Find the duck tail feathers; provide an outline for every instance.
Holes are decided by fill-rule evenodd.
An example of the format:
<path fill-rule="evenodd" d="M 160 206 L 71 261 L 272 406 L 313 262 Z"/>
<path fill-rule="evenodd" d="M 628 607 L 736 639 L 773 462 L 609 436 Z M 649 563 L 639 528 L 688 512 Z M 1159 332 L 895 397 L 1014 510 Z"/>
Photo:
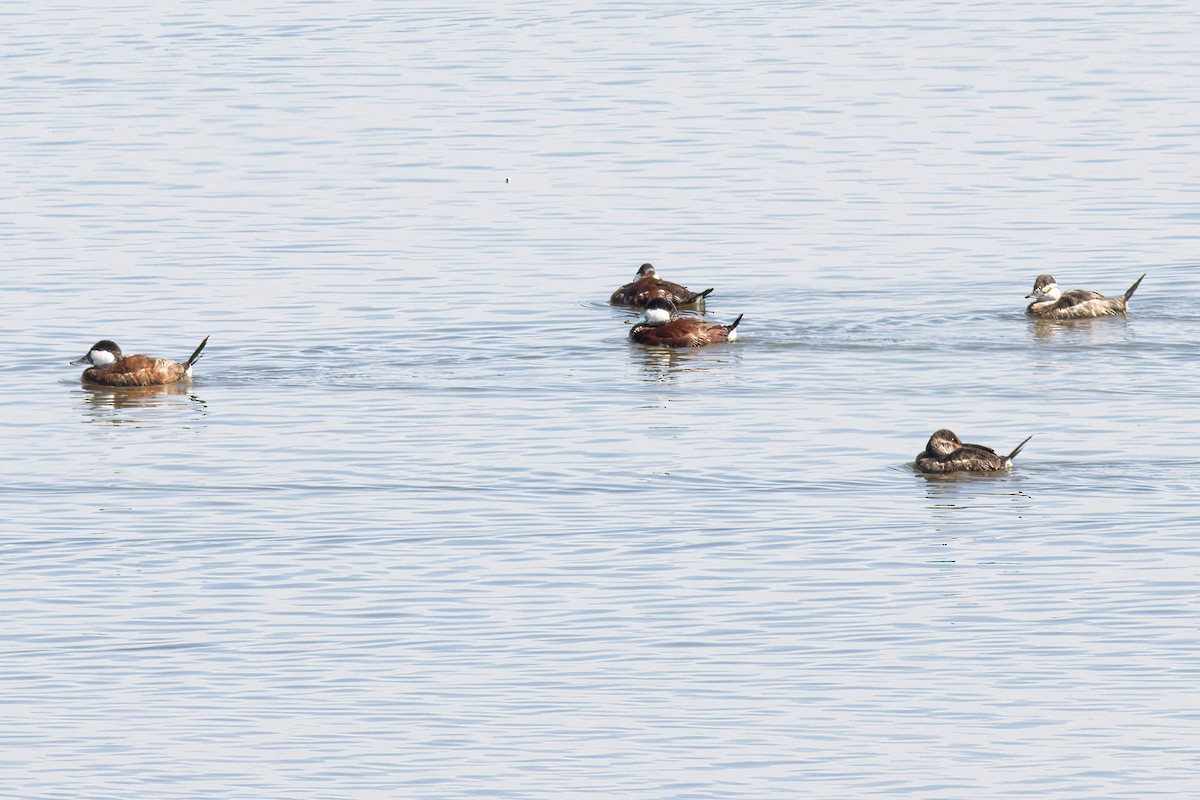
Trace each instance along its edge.
<path fill-rule="evenodd" d="M 208 335 L 204 339 L 194 351 L 184 365 L 185 366 L 189 367 L 198 361 L 208 341 Z"/>
<path fill-rule="evenodd" d="M 1032 434 L 1023 441 L 1006 457 L 1005 462 L 1011 462 L 1015 458 L 1032 437 Z"/>
<path fill-rule="evenodd" d="M 1123 296 L 1123 299 L 1127 302 L 1133 295 L 1146 275 L 1145 273 L 1135 281 L 1131 287 L 1127 290 Z"/>
<path fill-rule="evenodd" d="M 711 287 L 699 292 L 694 294 L 688 302 L 693 303 L 701 301 L 715 290 Z"/>
<path fill-rule="evenodd" d="M 726 326 L 726 331 L 733 331 L 739 324 L 743 318 L 744 314 L 740 314 L 730 325 Z"/>

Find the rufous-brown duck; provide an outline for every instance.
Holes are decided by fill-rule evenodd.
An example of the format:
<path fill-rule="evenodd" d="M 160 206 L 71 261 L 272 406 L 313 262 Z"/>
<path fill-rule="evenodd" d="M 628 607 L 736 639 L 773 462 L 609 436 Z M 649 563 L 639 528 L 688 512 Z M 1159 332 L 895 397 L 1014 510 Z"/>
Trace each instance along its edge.
<path fill-rule="evenodd" d="M 642 320 L 633 326 L 629 335 L 634 342 L 645 345 L 677 347 L 698 347 L 710 344 L 737 341 L 736 329 L 742 319 L 742 314 L 729 325 L 710 323 L 696 317 L 678 315 L 674 304 L 666 298 L 654 298 L 646 304 Z"/>
<path fill-rule="evenodd" d="M 82 374 L 82 382 L 118 387 L 150 386 L 169 384 L 190 379 L 192 375 L 192 367 L 200 357 L 209 338 L 205 337 L 186 362 L 180 363 L 171 360 L 154 358 L 144 355 L 123 355 L 118 345 L 110 340 L 102 340 L 93 345 L 85 356 L 69 363 L 73 365 L 90 365 Z"/>
<path fill-rule="evenodd" d="M 639 268 L 634 281 L 617 289 L 610 298 L 610 304 L 643 308 L 651 299 L 664 298 L 678 306 L 685 305 L 694 305 L 702 302 L 714 289 L 708 288 L 701 292 L 694 292 L 678 284 L 660 279 L 656 275 L 655 268 L 649 263 L 645 263 Z"/>

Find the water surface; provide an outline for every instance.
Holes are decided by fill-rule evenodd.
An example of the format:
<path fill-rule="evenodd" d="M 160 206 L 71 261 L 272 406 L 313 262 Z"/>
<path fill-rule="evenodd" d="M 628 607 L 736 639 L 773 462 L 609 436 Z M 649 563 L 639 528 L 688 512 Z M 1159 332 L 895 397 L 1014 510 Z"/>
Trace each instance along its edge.
<path fill-rule="evenodd" d="M 1200 25 L 1188 4 L 716 3 L 490 4 L 287 3 L 260 9 L 220 2 L 181 7 L 66 5 L 8 10 L 0 27 L 4 248 L 0 426 L 6 445 L 0 503 L 1 794 L 24 798 L 797 798 L 1131 798 L 1191 796 L 1197 781 L 1197 569 L 1197 239 Z M 694 289 L 715 286 L 706 316 L 723 322 L 745 313 L 740 343 L 692 352 L 648 352 L 625 341 L 632 314 L 604 302 L 645 260 Z M 206 334 L 213 337 L 193 384 L 132 393 L 82 386 L 69 362 L 100 337 L 137 352 L 184 358 Z M 1042 271 L 1069 287 L 1119 294 L 1146 271 L 1128 318 L 1045 325 L 1025 318 L 1022 299 Z M 1011 475 L 930 480 L 907 465 L 941 426 L 1004 451 L 1034 434 Z"/>

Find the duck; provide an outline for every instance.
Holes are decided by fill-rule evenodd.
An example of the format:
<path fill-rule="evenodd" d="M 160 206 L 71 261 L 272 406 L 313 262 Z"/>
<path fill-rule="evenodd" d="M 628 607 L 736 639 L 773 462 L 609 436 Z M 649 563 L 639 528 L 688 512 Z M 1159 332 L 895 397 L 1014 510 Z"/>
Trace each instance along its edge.
<path fill-rule="evenodd" d="M 1142 274 L 1120 298 L 1109 298 L 1099 293 L 1086 290 L 1071 290 L 1064 293 L 1050 274 L 1037 275 L 1031 294 L 1026 297 L 1034 299 L 1026 308 L 1027 314 L 1041 318 L 1061 320 L 1123 315 L 1127 314 L 1128 302 L 1146 275 Z"/>
<path fill-rule="evenodd" d="M 646 304 L 641 322 L 634 325 L 629 334 L 630 339 L 639 344 L 674 347 L 698 347 L 715 343 L 737 341 L 736 329 L 744 315 L 740 315 L 729 325 L 710 323 L 696 317 L 678 316 L 675 304 L 665 298 L 659 297 L 651 300 Z"/>
<path fill-rule="evenodd" d="M 193 366 L 199 359 L 208 341 L 207 335 L 185 362 L 180 363 L 166 359 L 153 358 L 145 355 L 124 355 L 116 343 L 107 339 L 96 342 L 84 356 L 69 363 L 76 366 L 91 365 L 82 373 L 81 380 L 86 383 L 117 387 L 134 387 L 163 385 L 191 379 Z"/>
<path fill-rule="evenodd" d="M 637 271 L 634 281 L 617 289 L 610 298 L 610 304 L 644 308 L 650 300 L 657 298 L 665 298 L 677 305 L 693 305 L 702 302 L 714 289 L 710 287 L 701 292 L 693 292 L 681 285 L 658 278 L 653 264 L 645 263 Z"/>
<path fill-rule="evenodd" d="M 949 429 L 939 429 L 931 435 L 924 450 L 915 458 L 915 468 L 922 473 L 948 473 L 961 471 L 976 472 L 993 472 L 1007 469 L 1015 458 L 1032 436 L 1028 437 L 1023 441 L 1006 456 L 999 455 L 992 448 L 974 444 L 965 444 Z"/>

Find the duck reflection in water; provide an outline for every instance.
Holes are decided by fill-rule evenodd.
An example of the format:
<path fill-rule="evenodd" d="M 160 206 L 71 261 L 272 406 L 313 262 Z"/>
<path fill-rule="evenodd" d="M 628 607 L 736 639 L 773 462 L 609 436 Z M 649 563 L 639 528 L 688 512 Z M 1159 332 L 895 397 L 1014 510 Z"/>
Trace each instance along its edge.
<path fill-rule="evenodd" d="M 127 387 L 112 387 L 86 383 L 81 389 L 86 405 L 84 414 L 88 421 L 102 421 L 117 425 L 140 425 L 148 420 L 121 413 L 122 412 L 162 408 L 173 406 L 178 408 L 195 407 L 203 414 L 207 412 L 207 403 L 194 394 L 194 387 L 186 382 L 162 385 Z"/>
<path fill-rule="evenodd" d="M 929 518 L 935 525 L 935 530 L 954 536 L 964 529 L 960 526 L 965 522 L 968 527 L 974 525 L 977 518 L 971 515 L 972 511 L 987 514 L 1004 513 L 1019 516 L 1030 513 L 1034 500 L 1028 492 L 1015 488 L 1013 482 L 1007 481 L 998 483 L 984 475 L 972 473 L 952 473 L 941 475 L 924 475 L 927 479 L 921 483 Z M 941 528 L 941 523 L 956 523 L 953 528 Z"/>
<path fill-rule="evenodd" d="M 688 373 L 698 373 L 720 368 L 726 368 L 730 362 L 738 362 L 741 358 L 740 352 L 723 349 L 719 354 L 713 350 L 699 349 L 686 349 L 651 347 L 653 348 L 630 348 L 632 361 L 644 374 L 643 381 L 665 383 L 671 382 Z"/>
<path fill-rule="evenodd" d="M 1037 341 L 1043 343 L 1066 341 L 1071 337 L 1082 338 L 1094 343 L 1111 342 L 1132 338 L 1134 334 L 1132 323 L 1127 317 L 1119 317 L 1119 323 L 1110 317 L 1059 320 L 1030 317 L 1032 336 Z"/>

